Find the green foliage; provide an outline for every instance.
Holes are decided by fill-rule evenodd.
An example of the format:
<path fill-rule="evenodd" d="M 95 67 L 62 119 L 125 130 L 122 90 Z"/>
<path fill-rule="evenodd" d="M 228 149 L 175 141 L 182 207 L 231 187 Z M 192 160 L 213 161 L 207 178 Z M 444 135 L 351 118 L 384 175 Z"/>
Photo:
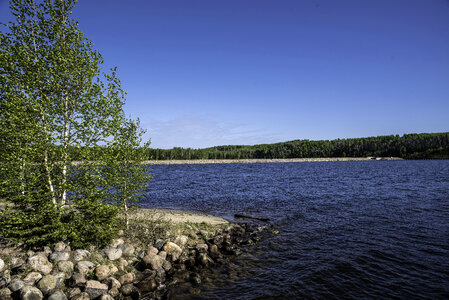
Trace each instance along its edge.
<path fill-rule="evenodd" d="M 117 208 L 111 205 L 111 190 L 119 190 L 120 185 L 126 184 L 126 179 L 141 178 L 132 174 L 138 169 L 127 168 L 128 175 L 118 180 L 121 173 L 106 176 L 107 167 L 90 161 L 104 162 L 111 166 L 123 165 L 113 160 L 123 156 L 105 157 L 113 153 L 135 153 L 136 143 L 140 142 L 141 132 L 138 128 L 138 123 L 125 119 L 123 111 L 124 94 L 114 68 L 110 74 L 101 74 L 103 59 L 78 28 L 78 22 L 69 18 L 76 0 L 60 0 L 56 1 L 10 0 L 10 10 L 16 18 L 14 23 L 2 24 L 4 30 L 0 31 L 0 197 L 7 205 L 0 213 L 0 235 L 24 241 L 31 245 L 49 244 L 62 240 L 69 241 L 76 247 L 92 243 L 104 245 L 117 233 Z M 132 150 L 121 150 L 127 142 L 133 144 Z M 143 184 L 132 188 L 132 195 L 136 195 Z M 130 195 L 127 199 L 138 200 Z"/>
<path fill-rule="evenodd" d="M 449 132 L 444 133 L 431 133 L 396 135 L 360 138 L 312 141 L 306 140 L 298 140 L 280 143 L 249 146 L 236 145 L 230 146 L 220 146 L 202 149 L 180 148 L 174 148 L 169 150 L 159 149 L 148 149 L 147 154 L 147 159 L 151 160 L 190 159 L 273 159 L 296 158 L 341 157 L 366 157 L 370 156 L 383 157 L 400 157 L 406 159 L 449 158 Z"/>

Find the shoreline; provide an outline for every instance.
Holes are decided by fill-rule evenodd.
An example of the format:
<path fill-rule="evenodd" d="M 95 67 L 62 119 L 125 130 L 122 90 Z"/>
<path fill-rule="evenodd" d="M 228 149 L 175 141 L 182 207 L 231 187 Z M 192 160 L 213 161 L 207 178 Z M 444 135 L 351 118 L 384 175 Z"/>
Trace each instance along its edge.
<path fill-rule="evenodd" d="M 387 161 L 396 160 L 405 160 L 398 157 L 380 157 L 376 158 L 364 157 L 336 157 L 334 158 L 301 158 L 279 159 L 205 159 L 183 160 L 149 160 L 142 162 L 142 164 L 149 165 L 167 165 L 190 164 L 221 164 L 244 163 L 277 163 L 300 162 L 327 162 L 350 161 L 372 161 L 389 160 Z"/>

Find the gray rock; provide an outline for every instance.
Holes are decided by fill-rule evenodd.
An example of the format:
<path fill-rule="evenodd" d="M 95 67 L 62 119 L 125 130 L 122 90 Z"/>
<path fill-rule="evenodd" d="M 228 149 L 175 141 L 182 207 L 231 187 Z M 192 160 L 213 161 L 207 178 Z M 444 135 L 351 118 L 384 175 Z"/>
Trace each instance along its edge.
<path fill-rule="evenodd" d="M 70 281 L 71 286 L 79 287 L 83 287 L 86 282 L 86 279 L 84 274 L 80 273 L 74 273 L 71 277 L 69 281 Z"/>
<path fill-rule="evenodd" d="M 101 265 L 97 267 L 96 267 L 95 271 L 95 275 L 98 280 L 101 281 L 108 277 L 110 274 L 110 267 L 107 265 Z"/>
<path fill-rule="evenodd" d="M 157 239 L 155 243 L 154 242 L 154 247 L 158 249 L 159 250 L 161 250 L 165 244 L 165 241 L 161 239 Z"/>
<path fill-rule="evenodd" d="M 115 287 L 119 289 L 120 287 L 121 289 L 121 283 L 115 278 L 111 276 L 107 280 L 109 288 L 111 289 Z"/>
<path fill-rule="evenodd" d="M 51 254 L 50 255 L 50 260 L 53 261 L 58 261 L 56 262 L 62 261 L 66 261 L 70 259 L 70 253 L 65 251 L 56 251 Z"/>
<path fill-rule="evenodd" d="M 154 270 L 158 269 L 158 268 L 162 267 L 163 263 L 165 260 L 159 256 L 158 255 L 150 254 L 148 255 L 146 255 L 142 260 L 143 263 L 146 268 L 150 268 Z"/>
<path fill-rule="evenodd" d="M 46 255 L 47 256 L 51 254 L 52 252 L 51 248 L 47 246 L 45 248 L 44 246 L 44 251 L 43 251 Z"/>
<path fill-rule="evenodd" d="M 198 254 L 198 260 L 199 264 L 203 265 L 204 266 L 208 266 L 214 264 L 214 261 L 207 255 L 208 254 L 203 252 Z"/>
<path fill-rule="evenodd" d="M 55 292 L 49 296 L 47 300 L 66 300 L 68 299 L 66 295 L 61 291 L 59 291 L 59 290 Z"/>
<path fill-rule="evenodd" d="M 188 237 L 184 235 L 180 235 L 175 238 L 174 243 L 176 243 L 178 245 L 182 248 L 186 245 L 188 241 Z"/>
<path fill-rule="evenodd" d="M 60 280 L 56 276 L 52 275 L 46 275 L 38 282 L 37 286 L 42 293 L 46 295 L 52 292 L 56 289 L 58 288 L 58 284 L 60 284 Z"/>
<path fill-rule="evenodd" d="M 116 287 L 112 288 L 111 288 L 108 293 L 114 297 L 117 297 L 120 293 L 119 289 Z"/>
<path fill-rule="evenodd" d="M 90 256 L 90 252 L 86 250 L 82 249 L 78 249 L 73 252 L 73 260 L 77 262 L 80 261 L 84 260 L 88 257 Z"/>
<path fill-rule="evenodd" d="M 61 252 L 65 250 L 66 248 L 66 244 L 63 242 L 59 242 L 55 244 L 53 248 L 53 251 L 57 252 Z"/>
<path fill-rule="evenodd" d="M 13 293 L 18 291 L 24 287 L 25 285 L 25 283 L 21 280 L 17 279 L 13 279 L 9 284 L 8 287 Z"/>
<path fill-rule="evenodd" d="M 58 269 L 62 272 L 69 274 L 73 273 L 74 269 L 74 265 L 73 262 L 69 261 L 59 261 L 58 264 Z"/>
<path fill-rule="evenodd" d="M 68 298 L 72 299 L 75 296 L 81 294 L 81 292 L 80 288 L 76 287 L 76 288 L 71 289 L 69 293 L 68 294 Z"/>
<path fill-rule="evenodd" d="M 6 287 L 8 285 L 10 281 L 10 277 L 5 275 L 0 275 L 0 289 Z"/>
<path fill-rule="evenodd" d="M 85 292 L 87 292 L 90 297 L 90 298 L 94 299 L 108 292 L 108 287 L 107 285 L 95 280 L 90 280 L 86 282 Z"/>
<path fill-rule="evenodd" d="M 79 294 L 78 294 L 71 298 L 69 299 L 72 300 L 91 300 L 91 298 L 87 292 L 83 292 Z"/>
<path fill-rule="evenodd" d="M 182 253 L 182 249 L 179 246 L 172 242 L 168 242 L 162 247 L 163 251 L 167 252 L 167 254 L 172 256 L 172 260 L 174 261 L 178 260 L 178 259 Z"/>
<path fill-rule="evenodd" d="M 0 290 L 0 299 L 4 300 L 8 300 L 12 299 L 11 297 L 12 291 L 7 288 L 3 288 L 1 289 Z"/>
<path fill-rule="evenodd" d="M 110 245 L 111 248 L 117 248 L 119 246 L 124 244 L 124 240 L 122 238 L 118 238 L 118 239 L 113 240 L 111 244 Z"/>
<path fill-rule="evenodd" d="M 106 255 L 107 256 L 109 260 L 115 260 L 119 259 L 122 255 L 122 250 L 117 248 L 112 248 L 108 247 L 110 248 L 106 248 L 103 250 Z"/>
<path fill-rule="evenodd" d="M 100 299 L 101 300 L 114 300 L 114 299 L 111 295 L 107 294 L 103 294 Z"/>
<path fill-rule="evenodd" d="M 122 285 L 121 291 L 124 296 L 130 296 L 134 299 L 139 299 L 140 297 L 140 293 L 138 289 L 132 284 L 127 284 L 123 286 Z"/>
<path fill-rule="evenodd" d="M 47 257 L 42 254 L 37 253 L 39 254 L 33 256 L 28 259 L 28 264 L 32 270 L 40 272 L 46 275 L 51 273 L 53 269 L 53 264 L 48 261 Z"/>
<path fill-rule="evenodd" d="M 94 268 L 94 264 L 92 262 L 88 261 L 80 261 L 76 264 L 75 268 L 75 272 L 76 271 L 80 273 L 86 275 L 88 272 Z"/>
<path fill-rule="evenodd" d="M 116 247 L 121 250 L 122 250 L 122 255 L 127 256 L 131 256 L 133 255 L 135 251 L 135 247 L 129 244 L 123 244 Z"/>
<path fill-rule="evenodd" d="M 133 273 L 128 273 L 119 277 L 118 281 L 122 286 L 126 284 L 132 283 L 133 282 L 135 278 L 135 274 Z"/>
<path fill-rule="evenodd" d="M 5 268 L 6 270 L 6 265 L 2 259 L 0 257 L 0 272 L 2 272 Z"/>
<path fill-rule="evenodd" d="M 208 245 L 206 244 L 197 244 L 195 248 L 196 248 L 197 251 L 202 252 L 207 252 L 208 248 Z"/>
<path fill-rule="evenodd" d="M 33 285 L 43 277 L 39 272 L 30 272 L 24 279 L 24 283 L 28 285 Z"/>
<path fill-rule="evenodd" d="M 42 300 L 44 297 L 42 293 L 38 288 L 31 286 L 24 286 L 20 291 L 20 296 L 22 300 Z"/>

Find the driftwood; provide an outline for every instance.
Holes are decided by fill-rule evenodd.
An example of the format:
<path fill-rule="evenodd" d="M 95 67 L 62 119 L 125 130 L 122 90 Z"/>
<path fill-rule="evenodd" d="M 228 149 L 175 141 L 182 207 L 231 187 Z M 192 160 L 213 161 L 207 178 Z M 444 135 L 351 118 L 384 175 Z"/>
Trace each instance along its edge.
<path fill-rule="evenodd" d="M 250 219 L 257 220 L 265 222 L 267 222 L 271 219 L 267 218 L 265 218 L 249 216 L 241 214 L 235 214 L 234 216 L 235 218 L 239 218 Z"/>

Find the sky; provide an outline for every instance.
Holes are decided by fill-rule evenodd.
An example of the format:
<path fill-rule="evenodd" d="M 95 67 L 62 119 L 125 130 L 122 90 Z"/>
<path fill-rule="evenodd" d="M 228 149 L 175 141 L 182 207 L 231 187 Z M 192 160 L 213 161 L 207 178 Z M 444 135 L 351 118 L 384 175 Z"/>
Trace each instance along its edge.
<path fill-rule="evenodd" d="M 316 140 L 412 133 L 449 131 L 449 0 L 444 0 L 164 0 L 79 0 L 71 16 L 79 22 L 79 27 L 104 57 L 104 71 L 116 65 L 123 89 L 128 93 L 124 113 L 139 120 L 154 148 L 188 147 L 199 148 L 219 145 L 272 143 L 300 139 Z M 0 0 L 0 23 L 12 20 L 6 0 Z"/>

